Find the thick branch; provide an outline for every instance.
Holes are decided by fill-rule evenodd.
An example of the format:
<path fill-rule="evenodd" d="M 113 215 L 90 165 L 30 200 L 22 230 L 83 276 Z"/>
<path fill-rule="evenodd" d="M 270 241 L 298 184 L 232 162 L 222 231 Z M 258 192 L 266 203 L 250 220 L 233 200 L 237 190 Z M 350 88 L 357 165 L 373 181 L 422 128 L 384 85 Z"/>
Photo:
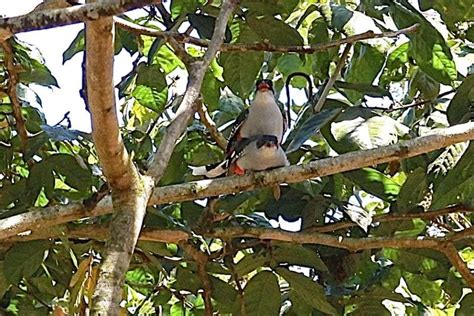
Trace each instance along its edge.
<path fill-rule="evenodd" d="M 115 101 L 113 78 L 114 44 L 114 27 L 112 18 L 104 18 L 97 21 L 86 23 L 86 62 L 87 84 L 87 95 L 92 121 L 92 135 L 99 159 L 105 175 L 111 188 L 122 191 L 126 190 L 138 175 L 132 162 L 125 148 L 120 132 Z"/>
<path fill-rule="evenodd" d="M 17 93 L 17 87 L 19 80 L 17 69 L 15 64 L 13 51 L 10 42 L 6 41 L 0 43 L 3 51 L 3 55 L 4 63 L 6 70 L 8 74 L 8 85 L 6 93 L 7 93 L 9 97 L 12 104 L 13 115 L 15 119 L 15 125 L 20 141 L 20 147 L 23 154 L 26 149 L 27 144 L 28 140 L 28 136 L 25 124 L 25 121 L 22 114 L 21 105 Z"/>
<path fill-rule="evenodd" d="M 294 52 L 301 54 L 311 54 L 320 51 L 325 51 L 331 48 L 338 47 L 343 44 L 347 44 L 365 40 L 379 38 L 396 37 L 402 34 L 409 34 L 414 33 L 419 29 L 419 25 L 416 24 L 409 27 L 396 31 L 392 31 L 377 33 L 370 31 L 340 39 L 324 43 L 320 43 L 312 45 L 296 46 L 276 46 L 265 41 L 263 42 L 248 44 L 230 44 L 226 43 L 222 44 L 220 51 L 224 52 L 235 51 L 241 52 L 252 51 L 262 51 L 286 53 Z M 208 47 L 211 43 L 207 40 L 189 36 L 177 32 L 161 31 L 155 30 L 147 27 L 141 26 L 116 18 L 116 22 L 118 26 L 136 34 L 163 38 L 168 40 L 172 38 L 177 41 L 183 43 L 191 44 L 202 47 Z"/>
<path fill-rule="evenodd" d="M 25 15 L 14 17 L 0 18 L 0 42 L 8 38 L 17 33 L 45 29 L 72 24 L 87 21 L 92 21 L 104 17 L 122 14 L 127 11 L 143 7 L 144 6 L 160 2 L 160 0 L 119 0 L 115 1 L 103 1 L 96 3 L 74 6 L 70 8 L 49 10 L 39 11 L 35 11 Z"/>
<path fill-rule="evenodd" d="M 259 172 L 241 177 L 235 176 L 217 179 L 196 181 L 163 187 L 155 189 L 148 203 L 150 205 L 162 204 L 192 200 L 250 190 L 262 187 L 275 185 L 281 183 L 293 183 L 312 178 L 324 176 L 406 158 L 432 151 L 457 143 L 474 139 L 474 123 L 470 122 L 435 131 L 430 135 L 417 138 L 397 144 L 364 151 L 351 152 L 338 156 L 319 160 L 303 165 L 293 166 L 267 171 Z M 0 240 L 33 229 L 67 222 L 87 216 L 96 216 L 111 213 L 112 209 L 110 197 L 106 197 L 97 204 L 94 209 L 89 211 L 78 203 L 66 206 L 57 206 L 34 210 L 0 220 Z"/>
<path fill-rule="evenodd" d="M 114 25 L 112 16 L 93 21 L 86 22 L 86 56 L 87 98 L 92 120 L 92 135 L 101 166 L 112 190 L 112 198 L 114 206 L 114 215 L 110 228 L 110 236 L 107 241 L 99 271 L 99 277 L 92 303 L 92 315 L 119 315 L 122 296 L 123 281 L 140 231 L 148 200 L 152 190 L 153 182 L 145 178 L 141 179 L 126 150 L 119 129 L 115 101 L 113 78 L 114 40 Z"/>

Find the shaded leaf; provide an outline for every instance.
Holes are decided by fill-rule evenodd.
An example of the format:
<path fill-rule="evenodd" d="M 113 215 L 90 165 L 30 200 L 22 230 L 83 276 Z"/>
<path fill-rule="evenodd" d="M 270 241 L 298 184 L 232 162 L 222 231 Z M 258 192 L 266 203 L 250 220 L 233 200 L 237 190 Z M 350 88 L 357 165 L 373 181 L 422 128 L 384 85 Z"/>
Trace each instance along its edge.
<path fill-rule="evenodd" d="M 66 61 L 70 60 L 73 56 L 79 52 L 83 51 L 85 46 L 85 35 L 84 28 L 77 33 L 77 34 L 69 46 L 63 53 L 63 65 Z"/>
<path fill-rule="evenodd" d="M 312 136 L 326 124 L 331 121 L 340 113 L 341 113 L 342 109 L 328 109 L 315 114 L 310 117 L 305 121 L 295 127 L 288 137 L 287 142 L 290 140 L 292 141 L 289 143 L 286 151 L 289 153 L 294 151 L 298 149 L 304 142 Z"/>
<path fill-rule="evenodd" d="M 4 265 L 4 271 L 6 279 L 12 284 L 18 284 L 22 278 L 28 278 L 32 276 L 40 266 L 43 261 L 44 252 L 49 248 L 50 244 L 48 241 L 30 241 L 28 242 L 18 243 L 8 250 L 5 256 Z"/>
<path fill-rule="evenodd" d="M 400 189 L 400 185 L 382 173 L 375 169 L 369 168 L 364 168 L 356 170 L 343 173 L 344 177 L 348 178 L 356 184 L 363 190 L 368 193 L 378 197 L 386 201 L 391 202 L 395 201 L 399 193 Z"/>
<path fill-rule="evenodd" d="M 463 123 L 467 122 L 474 118 L 474 74 L 470 74 L 472 75 L 467 76 L 459 87 L 456 93 L 450 102 L 447 112 L 448 120 L 451 125 Z"/>
<path fill-rule="evenodd" d="M 198 33 L 201 38 L 209 39 L 209 41 L 212 37 L 214 29 L 216 18 L 211 16 L 198 13 L 192 13 L 188 15 L 188 19 L 191 25 L 196 29 Z M 225 32 L 224 42 L 230 42 L 232 38 L 232 35 L 230 30 L 227 26 Z"/>
<path fill-rule="evenodd" d="M 258 316 L 271 315 L 279 315 L 280 307 L 280 289 L 276 275 L 268 271 L 261 271 L 250 279 L 244 290 L 245 312 L 246 315 L 254 315 Z"/>
<path fill-rule="evenodd" d="M 294 265 L 310 267 L 320 271 L 328 271 L 327 267 L 316 252 L 317 251 L 312 250 L 301 245 L 289 243 L 279 243 L 275 245 L 275 249 L 272 251 L 272 255 L 273 259 L 279 263 L 286 263 Z"/>
<path fill-rule="evenodd" d="M 417 206 L 423 199 L 426 195 L 428 191 L 428 182 L 425 168 L 418 168 L 410 173 L 409 174 L 399 193 L 397 200 L 397 206 L 399 212 L 408 212 Z"/>
<path fill-rule="evenodd" d="M 321 285 L 300 273 L 293 272 L 283 268 L 276 268 L 276 272 L 287 281 L 294 294 L 301 298 L 305 303 L 321 311 L 321 312 L 333 315 L 337 315 L 336 309 L 328 302 L 324 293 L 324 289 Z"/>

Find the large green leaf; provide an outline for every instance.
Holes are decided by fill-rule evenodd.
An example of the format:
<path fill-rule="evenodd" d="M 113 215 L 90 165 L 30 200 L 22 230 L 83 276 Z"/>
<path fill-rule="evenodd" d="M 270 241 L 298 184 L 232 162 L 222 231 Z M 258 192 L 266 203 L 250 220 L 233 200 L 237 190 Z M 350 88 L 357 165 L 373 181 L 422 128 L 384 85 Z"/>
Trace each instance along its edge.
<path fill-rule="evenodd" d="M 277 276 L 271 272 L 267 271 L 261 271 L 250 279 L 244 290 L 245 311 L 245 315 L 249 315 L 264 316 L 279 315 L 280 307 L 280 291 Z"/>
<path fill-rule="evenodd" d="M 467 76 L 459 87 L 456 93 L 450 102 L 447 112 L 448 120 L 451 125 L 462 123 L 466 122 L 473 119 L 474 111 L 474 74 L 470 74 L 472 75 Z"/>
<path fill-rule="evenodd" d="M 286 263 L 301 266 L 311 267 L 320 271 L 328 271 L 326 266 L 319 256 L 315 251 L 300 245 L 289 243 L 278 243 L 275 248 L 272 252 L 273 259 L 279 263 Z"/>
<path fill-rule="evenodd" d="M 247 97 L 253 89 L 253 85 L 259 72 L 264 59 L 264 55 L 263 52 L 247 52 L 243 53 L 235 52 L 225 52 L 220 55 L 220 63 L 224 69 L 223 75 L 225 83 L 238 95 L 243 98 Z"/>
<path fill-rule="evenodd" d="M 474 314 L 474 293 L 472 292 L 464 296 L 460 303 L 460 308 L 456 311 L 455 316 L 470 316 Z"/>
<path fill-rule="evenodd" d="M 299 45 L 297 46 L 303 45 L 303 40 L 300 34 L 293 28 L 287 24 L 283 21 L 273 17 L 269 16 L 265 16 L 260 18 L 249 18 L 247 21 L 248 26 L 260 37 L 260 40 L 266 40 L 275 45 Z"/>
<path fill-rule="evenodd" d="M 211 39 L 213 34 L 216 18 L 211 16 L 198 13 L 189 13 L 188 17 L 190 24 L 196 29 L 199 34 L 201 38 Z M 226 26 L 224 42 L 230 42 L 232 38 L 232 35 L 229 28 Z"/>
<path fill-rule="evenodd" d="M 371 168 L 365 168 L 361 169 L 345 172 L 343 176 L 349 179 L 360 187 L 364 191 L 380 198 L 386 201 L 391 202 L 395 201 L 400 191 L 400 185 L 396 182 L 379 171 L 375 169 Z"/>
<path fill-rule="evenodd" d="M 349 67 L 345 75 L 345 81 L 353 83 L 359 83 L 372 84 L 377 75 L 380 71 L 385 61 L 384 53 L 382 53 L 376 48 L 368 44 L 357 42 L 354 47 L 354 52 L 349 64 Z M 349 100 L 353 103 L 361 99 L 363 93 L 356 92 L 349 90 L 344 90 L 344 93 Z"/>
<path fill-rule="evenodd" d="M 23 277 L 28 278 L 32 276 L 40 266 L 43 261 L 44 253 L 49 247 L 51 245 L 48 241 L 28 241 L 30 242 L 19 243 L 15 245 L 6 253 L 4 263 L 4 273 L 7 280 L 12 284 L 18 284 Z"/>
<path fill-rule="evenodd" d="M 257 15 L 269 15 L 267 16 L 276 15 L 281 15 L 285 17 L 291 14 L 296 6 L 298 5 L 298 0 L 269 0 L 264 1 L 260 0 L 243 0 L 239 2 L 241 6 L 248 8 L 251 13 Z"/>
<path fill-rule="evenodd" d="M 443 21 L 453 33 L 459 31 L 456 25 L 459 22 L 466 22 L 474 20 L 474 9 L 471 0 L 456 0 L 455 2 L 451 0 L 418 0 L 420 9 L 424 11 L 426 10 L 433 9 L 437 10 L 441 16 Z"/>
<path fill-rule="evenodd" d="M 212 287 L 212 297 L 217 301 L 220 314 L 221 313 L 234 313 L 239 310 L 239 306 L 237 298 L 238 293 L 236 289 L 228 283 L 220 279 L 213 276 L 210 276 Z"/>
<path fill-rule="evenodd" d="M 78 159 L 82 159 L 81 158 L 66 154 L 55 154 L 47 158 L 47 161 L 51 168 L 65 177 L 65 183 L 74 188 L 78 190 L 87 192 L 90 188 L 92 184 L 92 176 L 91 171 L 87 169 L 84 163 L 79 163 Z"/>
<path fill-rule="evenodd" d="M 420 24 L 419 30 L 414 34 L 409 34 L 410 42 L 409 54 L 414 58 L 418 66 L 428 75 L 443 84 L 450 85 L 452 81 L 456 79 L 457 75 L 456 66 L 453 59 L 451 51 L 441 34 L 426 20 L 426 18 L 404 0 L 405 7 L 395 2 L 390 2 L 390 6 L 394 20 L 398 28 L 406 28 L 416 23 Z"/>
<path fill-rule="evenodd" d="M 30 66 L 24 71 L 20 73 L 19 77 L 21 82 L 28 83 L 34 83 L 39 85 L 48 86 L 52 86 L 59 87 L 56 79 L 49 70 L 46 65 L 34 59 L 30 60 Z"/>
<path fill-rule="evenodd" d="M 335 121 L 331 125 L 331 132 L 336 142 L 332 142 L 331 145 L 337 152 L 346 152 L 354 150 L 375 148 L 380 146 L 384 146 L 396 143 L 399 137 L 408 133 L 409 128 L 387 116 L 380 116 L 370 111 L 370 109 L 356 108 L 349 108 L 339 115 Z"/>
<path fill-rule="evenodd" d="M 286 151 L 289 153 L 294 151 L 298 149 L 304 142 L 312 136 L 326 124 L 334 119 L 341 111 L 341 109 L 328 109 L 321 112 L 315 114 L 310 117 L 305 121 L 297 125 L 288 137 L 287 141 L 290 140 Z"/>
<path fill-rule="evenodd" d="M 432 203 L 431 208 L 435 209 L 445 207 L 451 204 L 466 203 L 464 204 L 474 205 L 474 159 L 472 159 L 474 152 L 474 145 L 471 143 L 469 147 L 453 169 L 448 172 L 446 176 L 438 178 L 435 183 Z"/>
<path fill-rule="evenodd" d="M 428 182 L 425 168 L 418 168 L 411 172 L 408 176 L 399 193 L 397 200 L 397 206 L 399 212 L 408 212 L 417 206 L 423 199 L 426 195 L 428 191 Z"/>
<path fill-rule="evenodd" d="M 288 282 L 290 287 L 295 295 L 299 296 L 305 303 L 319 310 L 324 313 L 333 315 L 337 315 L 336 309 L 328 302 L 324 293 L 324 289 L 321 285 L 307 277 L 302 274 L 291 271 L 284 268 L 276 268 L 276 272 Z"/>

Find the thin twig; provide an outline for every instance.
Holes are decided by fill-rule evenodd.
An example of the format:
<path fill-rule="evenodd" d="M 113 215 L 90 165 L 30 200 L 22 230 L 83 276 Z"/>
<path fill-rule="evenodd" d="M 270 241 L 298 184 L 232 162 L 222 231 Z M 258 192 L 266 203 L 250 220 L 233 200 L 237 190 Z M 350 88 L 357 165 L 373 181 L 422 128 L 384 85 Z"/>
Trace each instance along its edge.
<path fill-rule="evenodd" d="M 20 147 L 22 152 L 24 153 L 26 149 L 28 141 L 28 134 L 26 128 L 24 119 L 22 113 L 21 105 L 17 93 L 17 86 L 19 82 L 19 78 L 17 69 L 15 63 L 13 50 L 10 41 L 5 41 L 0 43 L 4 54 L 4 64 L 8 73 L 8 82 L 7 93 L 9 97 L 12 104 L 13 114 L 15 121 L 15 125 L 20 141 Z"/>
<path fill-rule="evenodd" d="M 212 291 L 212 284 L 208 274 L 206 270 L 206 265 L 210 258 L 205 254 L 197 249 L 193 246 L 186 242 L 182 242 L 178 245 L 189 255 L 190 255 L 197 264 L 197 273 L 202 282 L 203 292 L 203 296 L 205 308 L 205 316 L 212 316 L 213 312 L 212 299 L 211 301 Z"/>
<path fill-rule="evenodd" d="M 425 100 L 413 103 L 414 104 L 404 105 L 406 106 L 383 108 L 385 107 L 367 107 L 368 109 L 381 110 L 388 113 L 400 110 L 404 110 L 407 109 L 424 105 L 435 101 L 441 99 L 441 98 L 450 94 L 456 92 L 456 88 L 451 90 L 447 91 L 440 94 L 435 98 L 433 99 Z"/>
<path fill-rule="evenodd" d="M 400 221 L 414 219 L 432 220 L 440 216 L 456 213 L 463 212 L 469 213 L 474 212 L 474 208 L 472 208 L 462 205 L 456 205 L 441 209 L 419 213 L 390 214 L 386 214 L 375 216 L 374 215 L 373 222 L 385 222 Z M 304 231 L 311 232 L 331 232 L 336 231 L 342 229 L 351 228 L 359 225 L 353 222 L 337 222 L 339 223 L 327 224 L 320 226 L 314 226 L 307 229 Z"/>
<path fill-rule="evenodd" d="M 216 125 L 210 116 L 204 104 L 199 100 L 198 99 L 196 106 L 198 114 L 199 114 L 200 120 L 203 124 L 208 130 L 211 136 L 216 142 L 221 149 L 225 150 L 227 147 L 227 141 L 223 135 L 219 132 L 216 126 Z"/>
<path fill-rule="evenodd" d="M 461 275 L 467 284 L 470 288 L 474 289 L 474 275 L 460 256 L 458 251 L 452 243 L 448 243 L 443 246 L 442 250 L 441 250 L 451 263 Z"/>
<path fill-rule="evenodd" d="M 345 47 L 343 52 L 341 56 L 333 73 L 330 78 L 326 84 L 322 93 L 318 101 L 314 107 L 313 111 L 315 113 L 319 112 L 322 108 L 325 102 L 331 88 L 332 88 L 344 65 L 352 45 L 351 43 L 347 43 Z"/>
<path fill-rule="evenodd" d="M 378 38 L 396 37 L 402 34 L 410 34 L 418 31 L 420 25 L 416 24 L 409 27 L 396 31 L 392 31 L 377 33 L 370 31 L 358 34 L 341 39 L 328 42 L 302 46 L 279 46 L 271 44 L 266 41 L 249 44 L 230 44 L 226 43 L 222 44 L 220 51 L 224 52 L 235 51 L 241 52 L 252 51 L 262 51 L 286 53 L 293 52 L 303 54 L 311 54 L 320 51 L 325 51 L 331 48 L 338 47 L 341 45 L 366 40 Z M 165 39 L 173 38 L 177 41 L 183 43 L 191 44 L 202 47 L 208 47 L 210 43 L 208 40 L 201 39 L 189 36 L 176 32 L 159 31 L 127 22 L 122 19 L 116 18 L 117 26 L 125 28 L 129 31 L 137 34 L 157 37 L 161 37 Z"/>

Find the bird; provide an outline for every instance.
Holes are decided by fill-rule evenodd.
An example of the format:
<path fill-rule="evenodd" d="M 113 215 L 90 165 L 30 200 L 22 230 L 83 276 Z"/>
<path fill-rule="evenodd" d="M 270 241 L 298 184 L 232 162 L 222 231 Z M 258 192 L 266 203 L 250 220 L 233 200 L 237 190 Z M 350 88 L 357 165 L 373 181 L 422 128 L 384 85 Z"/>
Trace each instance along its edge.
<path fill-rule="evenodd" d="M 241 149 L 245 147 L 255 140 L 255 137 L 262 137 L 268 140 L 268 137 L 274 136 L 277 144 L 283 154 L 285 153 L 281 147 L 282 140 L 286 129 L 287 121 L 278 104 L 275 98 L 272 80 L 267 79 L 261 79 L 256 82 L 256 92 L 249 108 L 242 111 L 234 123 L 229 139 L 225 155 L 225 159 L 223 162 L 211 165 L 199 167 L 193 167 L 192 175 L 202 175 L 211 178 L 224 174 L 228 168 L 232 166 L 231 162 Z"/>
<path fill-rule="evenodd" d="M 205 175 L 210 178 L 215 177 L 227 172 L 227 175 L 243 175 L 248 171 L 261 171 L 290 165 L 286 156 L 286 155 L 281 146 L 278 142 L 278 138 L 274 135 L 259 135 L 243 139 L 235 148 L 234 154 L 231 158 L 209 168 L 209 166 L 203 167 L 196 167 L 192 170 L 194 175 Z M 206 167 L 210 169 L 201 169 Z"/>

